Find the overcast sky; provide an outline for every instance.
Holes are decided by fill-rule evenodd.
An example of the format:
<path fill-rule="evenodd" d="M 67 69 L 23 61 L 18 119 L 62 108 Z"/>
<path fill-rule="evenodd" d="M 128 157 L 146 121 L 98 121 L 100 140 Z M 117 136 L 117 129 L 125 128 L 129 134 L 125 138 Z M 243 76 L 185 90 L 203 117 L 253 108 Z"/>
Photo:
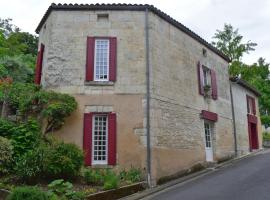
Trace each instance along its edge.
<path fill-rule="evenodd" d="M 216 29 L 222 29 L 225 22 L 232 24 L 235 28 L 239 28 L 239 32 L 244 36 L 244 40 L 246 41 L 250 40 L 257 43 L 256 51 L 249 54 L 244 57 L 243 61 L 250 63 L 256 62 L 259 57 L 266 58 L 266 62 L 270 62 L 270 56 L 269 52 L 270 48 L 270 0 L 104 0 L 100 1 L 84 0 L 4 0 L 0 0 L 0 18 L 12 18 L 14 24 L 21 28 L 24 31 L 34 33 L 35 29 L 49 5 L 52 3 L 96 3 L 132 3 L 151 4 L 165 12 L 178 21 L 182 23 L 209 42 L 211 42 Z"/>

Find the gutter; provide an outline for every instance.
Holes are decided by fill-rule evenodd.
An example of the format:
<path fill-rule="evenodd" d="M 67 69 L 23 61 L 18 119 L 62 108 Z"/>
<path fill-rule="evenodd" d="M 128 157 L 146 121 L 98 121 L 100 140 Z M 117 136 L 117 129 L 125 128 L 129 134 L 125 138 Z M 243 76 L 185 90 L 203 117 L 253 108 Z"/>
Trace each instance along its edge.
<path fill-rule="evenodd" d="M 230 80 L 230 89 L 231 105 L 232 113 L 233 127 L 234 143 L 235 158 L 236 157 L 237 157 L 238 150 L 237 141 L 236 125 L 235 116 L 234 102 L 232 88 L 232 83 Z M 239 80 L 236 80 L 236 84 L 238 81 Z"/>
<path fill-rule="evenodd" d="M 145 10 L 145 40 L 146 56 L 145 54 L 146 60 L 146 127 L 147 147 L 147 179 L 148 187 L 150 188 L 152 187 L 152 183 L 151 164 L 151 143 L 150 138 L 151 140 L 150 133 L 150 71 L 149 52 L 149 22 L 148 17 L 149 11 L 147 7 Z"/>

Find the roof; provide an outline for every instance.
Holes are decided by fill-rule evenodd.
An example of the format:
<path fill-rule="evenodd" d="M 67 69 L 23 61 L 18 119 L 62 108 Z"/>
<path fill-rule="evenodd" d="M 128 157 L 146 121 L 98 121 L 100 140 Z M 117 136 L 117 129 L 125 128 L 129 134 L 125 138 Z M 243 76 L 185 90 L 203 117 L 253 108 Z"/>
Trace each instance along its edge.
<path fill-rule="evenodd" d="M 261 94 L 256 88 L 252 86 L 248 83 L 242 79 L 241 79 L 237 77 L 231 77 L 230 80 L 231 81 L 236 83 L 240 85 L 246 89 L 252 92 L 253 93 L 257 96 L 261 96 Z"/>
<path fill-rule="evenodd" d="M 49 7 L 44 15 L 41 20 L 36 29 L 36 33 L 40 33 L 39 32 L 46 21 L 52 11 L 55 10 L 55 11 L 60 10 L 72 11 L 79 10 L 107 10 L 124 11 L 122 10 L 129 11 L 144 11 L 147 9 L 177 28 L 185 33 L 200 43 L 208 48 L 228 62 L 230 62 L 230 60 L 227 56 L 205 40 L 195 33 L 182 24 L 171 17 L 162 11 L 152 5 L 144 4 L 145 5 L 139 4 L 56 4 L 52 3 Z"/>

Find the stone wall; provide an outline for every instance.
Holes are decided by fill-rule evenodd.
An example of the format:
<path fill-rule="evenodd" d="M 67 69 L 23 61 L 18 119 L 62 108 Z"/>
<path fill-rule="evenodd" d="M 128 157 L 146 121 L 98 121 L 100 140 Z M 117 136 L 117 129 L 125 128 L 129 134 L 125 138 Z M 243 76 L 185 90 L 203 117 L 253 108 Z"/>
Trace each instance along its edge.
<path fill-rule="evenodd" d="M 204 125 L 204 120 L 200 118 L 201 110 L 207 110 L 217 113 L 219 118 L 214 125 L 213 141 L 214 151 L 214 158 L 217 160 L 233 155 L 234 151 L 234 146 L 232 128 L 232 118 L 229 87 L 228 63 L 223 59 L 187 35 L 154 14 L 150 13 L 149 21 L 150 29 L 149 35 L 150 39 L 151 93 L 151 135 L 153 150 L 153 169 L 154 174 L 153 179 L 174 174 L 183 169 L 188 168 L 199 162 L 205 162 Z M 217 76 L 218 96 L 218 100 L 206 99 L 198 93 L 198 81 L 197 68 L 198 60 L 204 65 L 216 71 Z M 207 49 L 207 56 L 202 56 L 203 48 Z"/>
<path fill-rule="evenodd" d="M 144 16 L 144 12 L 110 11 L 52 11 L 48 19 L 40 31 L 39 43 L 45 43 L 45 49 L 42 74 L 42 86 L 59 92 L 68 93 L 75 97 L 79 105 L 77 110 L 71 117 L 67 119 L 66 123 L 62 129 L 55 133 L 58 136 L 69 142 L 73 142 L 82 148 L 83 138 L 83 114 L 89 112 L 114 111 L 117 115 L 117 163 L 119 168 L 139 167 L 145 170 L 146 160 L 146 139 L 144 126 L 145 106 L 145 57 Z M 117 37 L 117 79 L 114 84 L 96 85 L 85 83 L 86 47 L 87 36 L 104 36 Z M 108 20 L 98 20 L 97 14 L 109 14 Z"/>
<path fill-rule="evenodd" d="M 258 127 L 258 132 L 259 148 L 262 148 L 262 134 L 260 117 L 258 103 L 258 99 L 253 93 L 246 89 L 236 83 L 232 82 L 232 90 L 234 102 L 235 115 L 236 127 L 237 140 L 238 152 L 239 155 L 247 154 L 249 151 L 249 140 L 248 129 L 247 112 L 248 114 L 247 107 L 247 102 L 246 95 L 248 95 L 254 98 L 255 98 L 256 104 L 256 115 L 258 120 L 257 129 Z"/>

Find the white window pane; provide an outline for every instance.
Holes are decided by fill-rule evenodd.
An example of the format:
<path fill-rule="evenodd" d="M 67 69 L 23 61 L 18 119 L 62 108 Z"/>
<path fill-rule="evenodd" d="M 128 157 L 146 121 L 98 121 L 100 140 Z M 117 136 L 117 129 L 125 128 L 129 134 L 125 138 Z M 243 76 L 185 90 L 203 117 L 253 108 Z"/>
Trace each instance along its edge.
<path fill-rule="evenodd" d="M 93 120 L 93 143 L 92 141 L 93 147 L 93 153 L 92 158 L 93 164 L 106 164 L 107 162 L 107 120 L 107 116 L 105 115 L 94 115 Z"/>
<path fill-rule="evenodd" d="M 109 60 L 109 40 L 105 39 L 97 39 L 95 42 L 95 80 L 100 81 L 108 80 L 108 76 Z"/>

